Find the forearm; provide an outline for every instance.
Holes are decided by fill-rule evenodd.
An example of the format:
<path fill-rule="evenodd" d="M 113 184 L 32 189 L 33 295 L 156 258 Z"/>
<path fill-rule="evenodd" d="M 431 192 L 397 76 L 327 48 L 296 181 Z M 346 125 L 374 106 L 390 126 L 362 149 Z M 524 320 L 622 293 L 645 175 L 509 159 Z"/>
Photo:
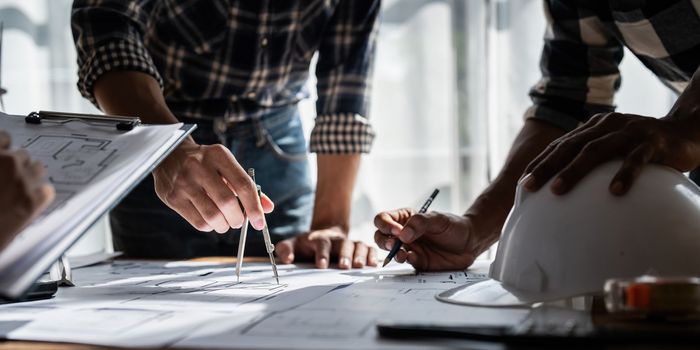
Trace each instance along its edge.
<path fill-rule="evenodd" d="M 314 209 L 311 229 L 321 229 L 333 227 L 337 227 L 341 228 L 343 232 L 348 232 L 352 198 L 352 194 L 361 158 L 360 154 L 345 154 L 341 155 L 331 154 L 318 154 L 317 158 L 318 172 L 318 177 Z"/>
<path fill-rule="evenodd" d="M 178 122 L 177 118 L 172 114 L 166 104 L 158 83 L 153 77 L 147 74 L 133 71 L 112 71 L 101 76 L 95 83 L 93 92 L 102 110 L 109 114 L 139 117 L 144 123 L 153 124 L 170 124 Z"/>
<path fill-rule="evenodd" d="M 664 119 L 681 122 L 694 132 L 695 135 L 700 137 L 700 69 L 695 72 L 687 87 L 679 97 L 667 115 Z"/>
<path fill-rule="evenodd" d="M 497 177 L 482 193 L 475 201 L 465 214 L 473 219 L 478 234 L 496 239 L 509 212 L 514 200 L 516 185 L 530 161 L 540 153 L 554 140 L 565 134 L 565 131 L 550 124 L 533 119 L 528 119 L 514 141 L 505 163 Z"/>

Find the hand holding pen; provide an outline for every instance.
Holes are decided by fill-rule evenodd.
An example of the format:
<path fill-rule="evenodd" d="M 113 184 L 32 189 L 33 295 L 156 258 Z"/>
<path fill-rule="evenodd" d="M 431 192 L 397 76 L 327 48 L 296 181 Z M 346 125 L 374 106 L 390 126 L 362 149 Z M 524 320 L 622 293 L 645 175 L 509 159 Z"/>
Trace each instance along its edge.
<path fill-rule="evenodd" d="M 403 242 L 399 240 L 394 244 L 389 253 L 385 259 L 382 267 L 384 267 L 395 257 L 397 253 L 400 249 L 403 243 Z M 422 214 L 426 213 L 428 209 L 439 192 L 436 188 L 431 195 L 426 201 L 419 211 L 418 214 Z"/>
<path fill-rule="evenodd" d="M 377 229 L 375 236 L 375 241 L 381 249 L 390 250 L 395 247 L 396 242 L 403 241 L 403 246 L 397 250 L 395 258 L 398 263 L 408 262 L 418 271 L 458 270 L 466 269 L 473 263 L 477 256 L 487 249 L 495 241 L 490 239 L 484 240 L 479 238 L 479 233 L 475 230 L 469 217 L 437 212 L 419 213 L 412 209 L 398 209 L 398 210 L 382 212 L 376 215 L 374 222 Z"/>

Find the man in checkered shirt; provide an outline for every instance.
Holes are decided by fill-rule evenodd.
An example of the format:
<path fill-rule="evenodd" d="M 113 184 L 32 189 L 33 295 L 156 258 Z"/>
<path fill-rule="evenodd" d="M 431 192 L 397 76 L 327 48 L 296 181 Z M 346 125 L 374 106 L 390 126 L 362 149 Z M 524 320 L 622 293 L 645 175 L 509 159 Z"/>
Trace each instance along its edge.
<path fill-rule="evenodd" d="M 462 269 L 471 265 L 475 258 L 499 238 L 500 231 L 513 202 L 516 185 L 523 173 L 530 174 L 523 184 L 527 190 L 536 191 L 553 178 L 549 190 L 558 195 L 564 194 L 597 165 L 615 159 L 625 159 L 612 181 L 608 190 L 619 197 L 627 192 L 646 163 L 662 164 L 684 172 L 692 171 L 690 176 L 696 183 L 700 181 L 700 111 L 700 1 L 682 0 L 648 1 L 612 0 L 606 1 L 544 0 L 547 25 L 541 62 L 542 78 L 530 92 L 534 104 L 526 113 L 525 124 L 514 142 L 507 160 L 499 175 L 462 216 L 435 213 L 422 215 L 400 210 L 378 214 L 375 221 L 379 231 L 374 237 L 380 247 L 390 248 L 398 235 L 407 248 L 396 256 L 399 262 L 407 261 L 420 270 Z M 619 66 L 625 46 L 666 85 L 680 95 L 667 115 L 651 117 L 614 112 L 613 97 L 620 84 Z M 399 234 L 398 228 L 412 218 Z"/>
<path fill-rule="evenodd" d="M 238 230 L 245 219 L 240 202 L 254 229 L 262 229 L 265 211 L 279 258 L 286 264 L 298 258 L 314 259 L 318 268 L 328 268 L 334 255 L 340 268 L 376 266 L 375 252 L 365 244 L 348 240 L 351 197 L 361 154 L 369 151 L 374 135 L 367 118 L 370 73 L 378 24 L 379 0 L 284 1 L 272 0 L 159 0 L 75 0 L 72 12 L 72 27 L 78 55 L 80 92 L 107 114 L 139 116 L 145 123 L 198 123 L 194 136 L 182 144 L 110 214 L 115 248 L 137 257 L 180 258 L 207 255 L 232 255 L 236 250 Z M 312 59 L 316 53 L 317 119 L 311 135 L 310 151 L 317 153 L 318 177 L 315 198 L 308 168 L 305 140 L 296 104 L 309 95 L 306 87 Z M 262 234 L 249 237 L 247 252 L 265 254 Z M 258 181 L 266 195 L 258 199 L 253 182 L 244 169 L 255 167 Z"/>

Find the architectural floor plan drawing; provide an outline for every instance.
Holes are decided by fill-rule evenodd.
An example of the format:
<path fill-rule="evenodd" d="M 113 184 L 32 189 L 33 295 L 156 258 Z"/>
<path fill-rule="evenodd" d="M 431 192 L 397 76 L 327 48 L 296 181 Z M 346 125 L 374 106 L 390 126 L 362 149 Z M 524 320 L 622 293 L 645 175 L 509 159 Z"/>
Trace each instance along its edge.
<path fill-rule="evenodd" d="M 55 187 L 55 198 L 48 208 L 41 213 L 40 219 L 62 207 L 84 186 L 88 184 L 101 174 L 117 156 L 117 148 L 109 147 L 112 141 L 108 139 L 93 138 L 82 135 L 35 135 L 25 138 L 20 146 L 29 152 L 34 160 L 40 161 L 46 166 L 49 182 Z"/>
<path fill-rule="evenodd" d="M 48 166 L 49 180 L 56 185 L 85 185 L 94 179 L 105 169 L 116 154 L 117 149 L 109 148 L 111 141 L 107 139 L 92 138 L 79 135 L 39 135 L 29 139 L 21 146 L 36 158 Z"/>

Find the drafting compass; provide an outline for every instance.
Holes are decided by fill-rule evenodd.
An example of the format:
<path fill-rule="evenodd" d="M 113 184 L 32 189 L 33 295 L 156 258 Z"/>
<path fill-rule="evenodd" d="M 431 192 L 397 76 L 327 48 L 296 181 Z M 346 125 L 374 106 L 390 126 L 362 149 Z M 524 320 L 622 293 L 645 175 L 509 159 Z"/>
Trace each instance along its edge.
<path fill-rule="evenodd" d="M 249 219 L 244 211 L 245 218 L 240 234 L 237 257 L 236 269 L 237 281 L 240 281 L 240 274 L 242 266 L 249 222 Z M 262 231 L 265 247 L 266 245 L 266 250 L 269 256 L 272 268 L 277 284 L 279 284 L 279 278 L 274 256 L 274 246 L 272 243 L 267 223 L 265 219 L 265 223 Z M 262 199 L 261 187 L 255 182 L 255 171 L 252 167 L 248 169 L 248 174 L 256 185 L 258 197 Z"/>
<path fill-rule="evenodd" d="M 5 109 L 4 105 L 3 96 L 7 93 L 6 89 L 2 87 L 2 40 L 4 29 L 4 23 L 0 22 L 0 108 L 3 112 Z"/>

